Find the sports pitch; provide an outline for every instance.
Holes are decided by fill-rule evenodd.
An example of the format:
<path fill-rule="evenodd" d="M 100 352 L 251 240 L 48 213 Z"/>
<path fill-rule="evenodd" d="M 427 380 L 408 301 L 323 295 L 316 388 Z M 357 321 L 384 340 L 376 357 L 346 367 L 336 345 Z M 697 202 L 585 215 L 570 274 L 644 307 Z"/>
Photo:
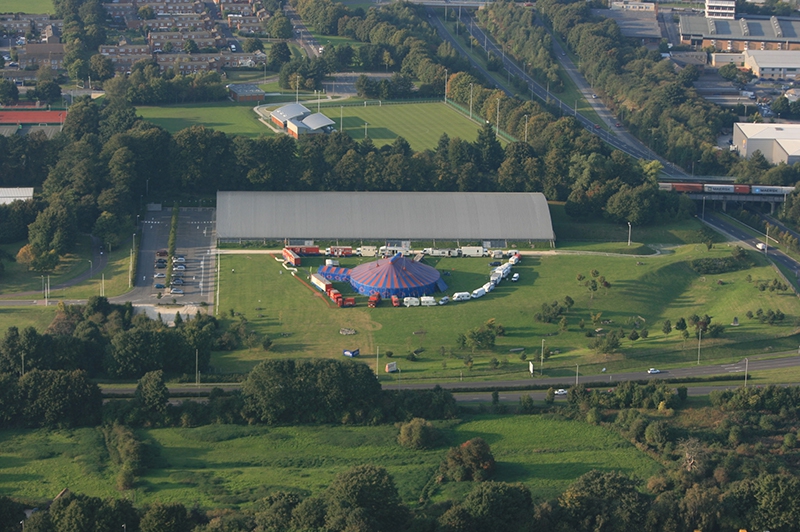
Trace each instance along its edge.
<path fill-rule="evenodd" d="M 203 104 L 186 104 L 152 107 L 137 107 L 137 111 L 141 117 L 173 133 L 192 126 L 199 125 L 229 134 L 233 134 L 254 137 L 262 135 L 274 135 L 273 131 L 258 121 L 257 117 L 253 110 L 254 104 L 236 104 L 232 102 L 215 102 Z"/>
<path fill-rule="evenodd" d="M 340 128 L 340 113 L 343 123 L 343 130 L 356 140 L 365 139 L 365 123 L 367 124 L 366 133 L 376 146 L 391 144 L 399 136 L 404 137 L 415 151 L 435 148 L 439 139 L 444 132 L 452 138 L 457 137 L 470 142 L 474 141 L 481 126 L 480 120 L 471 120 L 453 108 L 442 103 L 424 103 L 388 104 L 377 105 L 377 101 L 370 101 L 368 106 L 322 107 L 321 112 L 333 120 L 336 128 Z M 310 103 L 309 108 L 316 110 Z"/>

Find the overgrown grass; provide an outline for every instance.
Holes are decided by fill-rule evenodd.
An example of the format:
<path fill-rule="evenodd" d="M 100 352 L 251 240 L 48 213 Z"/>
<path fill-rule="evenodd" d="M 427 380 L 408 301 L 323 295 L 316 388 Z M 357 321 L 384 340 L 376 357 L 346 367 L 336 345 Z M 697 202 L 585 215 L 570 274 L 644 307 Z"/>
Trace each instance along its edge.
<path fill-rule="evenodd" d="M 204 507 L 246 504 L 279 489 L 317 495 L 327 487 L 335 475 L 358 464 L 371 463 L 386 467 L 393 477 L 404 502 L 415 506 L 425 485 L 433 478 L 449 445 L 456 445 L 479 435 L 489 442 L 498 462 L 496 480 L 526 483 L 539 501 L 557 495 L 574 479 L 591 469 L 619 469 L 643 479 L 657 472 L 660 466 L 609 430 L 575 421 L 563 421 L 536 416 L 485 416 L 462 422 L 441 422 L 449 444 L 430 451 L 413 451 L 397 445 L 395 426 L 359 427 L 328 426 L 268 427 L 212 425 L 191 429 L 157 429 L 142 431 L 140 435 L 156 444 L 158 456 L 138 482 L 134 498 L 137 504 L 174 501 Z M 51 498 L 64 487 L 93 496 L 120 496 L 114 489 L 114 466 L 110 466 L 100 432 L 92 428 L 73 431 L 0 431 L 0 493 L 31 499 Z M 459 496 L 472 488 L 472 483 L 446 484 L 433 493 L 433 501 Z"/>
<path fill-rule="evenodd" d="M 435 378 L 440 381 L 459 380 L 462 374 L 480 379 L 523 378 L 528 366 L 513 349 L 523 348 L 526 354 L 538 358 L 543 339 L 547 348 L 559 352 L 544 364 L 546 374 L 552 376 L 574 372 L 575 364 L 580 364 L 582 374 L 599 373 L 604 366 L 609 371 L 646 369 L 654 364 L 666 369 L 696 360 L 696 340 L 684 342 L 677 331 L 665 336 L 661 331 L 663 320 L 707 314 L 727 328 L 722 338 L 703 338 L 702 357 L 703 362 L 737 360 L 749 354 L 781 351 L 796 347 L 794 323 L 800 316 L 800 301 L 790 293 L 760 292 L 755 282 L 772 279 L 777 275 L 759 254 L 751 253 L 755 268 L 722 275 L 700 276 L 687 263 L 696 258 L 729 256 L 729 245 L 716 245 L 711 251 L 701 244 L 678 247 L 673 253 L 649 257 L 630 257 L 598 254 L 527 257 L 513 270 L 521 274 L 519 283 L 505 282 L 481 300 L 426 308 L 393 308 L 386 302 L 374 310 L 366 307 L 365 296 L 357 296 L 357 307 L 348 309 L 333 308 L 320 292 L 301 283 L 323 262 L 322 258 L 305 258 L 298 278 L 288 274 L 270 255 L 227 255 L 222 257 L 220 306 L 224 327 L 231 323 L 228 310 L 233 308 L 248 318 L 251 329 L 270 336 L 274 345 L 268 353 L 259 348 L 213 354 L 212 364 L 218 372 L 245 372 L 262 359 L 306 356 L 340 357 L 343 349 L 360 348 L 364 362 L 374 366 L 376 350 L 381 349 L 380 365 L 387 363 L 386 353 L 391 350 L 403 373 L 390 376 L 381 373 L 380 380 Z M 488 280 L 488 259 L 425 259 L 428 264 L 447 274 L 448 293 L 473 290 Z M 647 339 L 623 340 L 621 349 L 613 355 L 599 355 L 588 348 L 586 332 L 599 327 L 606 331 L 622 328 L 627 335 L 636 319 L 651 333 Z M 458 350 L 455 338 L 493 318 L 506 328 L 505 336 L 498 337 L 494 350 Z M 557 323 L 539 323 L 533 318 L 543 304 L 563 300 L 568 294 L 576 304 L 566 315 L 568 330 L 561 332 Z M 787 315 L 783 325 L 771 326 L 744 317 L 758 308 L 780 310 Z M 578 273 L 588 277 L 594 268 L 610 282 L 612 288 L 591 294 L 576 278 Z M 350 267 L 372 260 L 367 258 L 342 259 L 341 266 Z M 334 283 L 344 295 L 353 295 L 353 289 L 346 283 Z M 603 324 L 591 325 L 590 313 L 602 313 Z M 339 328 L 354 328 L 356 336 L 340 336 Z M 418 350 L 418 360 L 413 362 L 404 359 L 409 352 Z M 491 358 L 497 358 L 500 368 L 490 369 Z M 468 356 L 474 357 L 472 370 L 464 364 Z M 730 327 L 735 316 L 739 319 L 739 327 Z"/>
<path fill-rule="evenodd" d="M 153 107 L 137 107 L 138 112 L 144 119 L 162 127 L 173 133 L 192 126 L 200 125 L 229 134 L 236 134 L 251 137 L 274 134 L 270 129 L 259 122 L 256 115 L 252 110 L 256 102 L 237 103 L 228 101 L 220 102 L 184 104 Z"/>

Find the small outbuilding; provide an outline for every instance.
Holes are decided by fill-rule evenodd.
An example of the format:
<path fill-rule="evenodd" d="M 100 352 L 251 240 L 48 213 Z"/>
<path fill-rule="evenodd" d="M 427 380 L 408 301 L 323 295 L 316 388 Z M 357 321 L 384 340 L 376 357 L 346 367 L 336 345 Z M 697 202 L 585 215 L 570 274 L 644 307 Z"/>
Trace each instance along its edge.
<path fill-rule="evenodd" d="M 265 98 L 265 92 L 257 86 L 253 84 L 232 84 L 227 86 L 231 99 L 236 102 L 263 101 Z"/>

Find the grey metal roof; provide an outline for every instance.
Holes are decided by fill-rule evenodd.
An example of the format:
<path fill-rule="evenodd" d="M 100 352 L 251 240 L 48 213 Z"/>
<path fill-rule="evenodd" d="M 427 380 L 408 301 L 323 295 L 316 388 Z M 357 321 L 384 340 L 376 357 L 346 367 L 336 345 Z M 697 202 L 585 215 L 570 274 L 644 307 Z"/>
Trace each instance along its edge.
<path fill-rule="evenodd" d="M 310 113 L 310 110 L 301 104 L 297 103 L 285 105 L 273 111 L 270 115 L 284 122 L 285 122 L 291 119 L 304 116 Z"/>
<path fill-rule="evenodd" d="M 312 130 L 316 130 L 326 126 L 329 126 L 335 124 L 335 122 L 323 114 L 319 113 L 315 113 L 303 119 L 303 123 Z"/>
<path fill-rule="evenodd" d="M 34 189 L 31 187 L 24 187 L 22 188 L 0 188 L 0 204 L 8 204 L 14 202 L 12 201 L 20 200 L 24 201 L 32 198 Z"/>
<path fill-rule="evenodd" d="M 795 43 L 800 42 L 800 20 L 774 17 L 768 18 L 751 15 L 734 20 L 720 19 L 708 19 L 702 16 L 692 15 L 681 15 L 679 19 L 679 27 L 682 38 L 690 38 L 690 36 L 700 36 L 710 39 L 767 42 L 788 42 Z"/>
<path fill-rule="evenodd" d="M 379 192 L 242 192 L 218 191 L 217 196 L 217 236 L 221 239 L 283 239 L 288 238 L 380 240 L 391 239 L 426 240 L 430 239 L 471 240 L 475 241 L 496 239 L 550 241 L 555 239 L 549 209 L 544 195 L 539 193 Z"/>
<path fill-rule="evenodd" d="M 257 85 L 251 84 L 231 84 L 227 86 L 231 91 L 240 96 L 245 95 L 258 95 L 260 96 L 266 94 Z"/>

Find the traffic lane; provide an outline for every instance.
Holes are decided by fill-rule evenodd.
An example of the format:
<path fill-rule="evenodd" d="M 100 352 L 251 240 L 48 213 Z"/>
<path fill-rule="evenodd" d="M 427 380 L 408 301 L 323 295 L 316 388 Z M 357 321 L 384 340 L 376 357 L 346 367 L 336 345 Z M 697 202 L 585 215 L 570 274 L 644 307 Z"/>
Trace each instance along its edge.
<path fill-rule="evenodd" d="M 757 244 L 762 243 L 759 239 L 753 237 L 737 227 L 723 220 L 712 215 L 707 215 L 704 221 L 709 225 L 735 238 L 757 250 Z M 779 250 L 769 247 L 765 254 L 775 261 L 796 272 L 800 269 L 800 263 Z"/>
<path fill-rule="evenodd" d="M 746 363 L 744 359 L 734 363 L 718 364 L 663 370 L 656 374 L 650 374 L 645 370 L 634 372 L 630 372 L 607 374 L 582 375 L 578 377 L 578 383 L 585 384 L 596 384 L 608 377 L 610 386 L 617 382 L 677 378 L 690 378 L 743 373 L 747 364 L 749 372 L 760 370 L 788 368 L 800 366 L 800 355 L 782 358 L 761 360 L 755 359 Z M 534 385 L 539 386 L 567 387 L 576 384 L 574 375 L 554 378 L 529 378 L 518 380 L 465 382 L 461 381 L 441 383 L 421 384 L 383 384 L 385 389 L 428 389 L 438 385 L 444 389 L 473 388 L 482 388 L 493 387 L 500 388 L 521 387 Z"/>
<path fill-rule="evenodd" d="M 167 211 L 147 213 L 141 222 L 138 234 L 139 244 L 139 254 L 137 264 L 136 276 L 133 280 L 133 290 L 123 295 L 109 299 L 115 303 L 129 302 L 138 303 L 149 303 L 155 297 L 157 292 L 152 288 L 156 280 L 153 275 L 158 272 L 166 272 L 166 269 L 160 270 L 155 268 L 156 253 L 157 249 L 167 249 L 171 222 L 171 212 Z"/>

